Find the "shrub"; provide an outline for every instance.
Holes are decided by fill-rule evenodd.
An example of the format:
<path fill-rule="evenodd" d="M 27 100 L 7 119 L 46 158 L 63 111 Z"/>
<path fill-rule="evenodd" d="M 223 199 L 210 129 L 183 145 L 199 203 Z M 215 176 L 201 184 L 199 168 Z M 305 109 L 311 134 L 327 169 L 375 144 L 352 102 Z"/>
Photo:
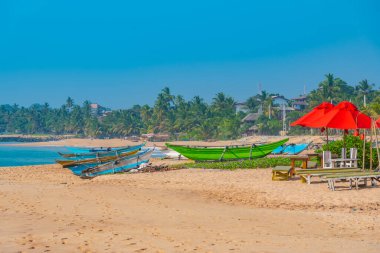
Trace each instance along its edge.
<path fill-rule="evenodd" d="M 182 164 L 181 167 L 184 168 L 193 168 L 214 169 L 225 169 L 229 170 L 240 169 L 247 169 L 268 168 L 272 168 L 276 166 L 286 165 L 290 165 L 290 158 L 277 157 L 275 158 L 262 158 L 251 160 L 234 161 L 216 162 L 202 162 Z M 301 162 L 297 161 L 295 166 L 301 166 Z"/>

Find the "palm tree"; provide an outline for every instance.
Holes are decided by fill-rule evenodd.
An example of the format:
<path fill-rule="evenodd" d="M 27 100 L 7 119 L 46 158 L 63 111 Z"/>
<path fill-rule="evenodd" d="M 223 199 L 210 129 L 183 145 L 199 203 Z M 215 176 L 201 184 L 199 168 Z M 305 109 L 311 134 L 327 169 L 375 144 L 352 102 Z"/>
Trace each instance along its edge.
<path fill-rule="evenodd" d="M 373 90 L 374 84 L 369 84 L 367 79 L 363 79 L 365 80 L 360 81 L 358 86 L 356 86 L 356 90 L 358 93 L 358 94 L 360 97 L 363 96 L 363 104 L 365 108 L 367 105 L 367 97 L 371 92 L 372 94 Z"/>
<path fill-rule="evenodd" d="M 222 92 L 218 93 L 217 93 L 213 100 L 211 107 L 212 107 L 212 111 L 218 116 L 231 116 L 235 114 L 235 102 L 233 98 L 229 96 L 227 96 Z"/>
<path fill-rule="evenodd" d="M 68 110 L 70 111 L 72 108 L 74 104 L 74 100 L 70 97 L 68 97 L 66 101 L 66 105 L 65 105 Z"/>
<path fill-rule="evenodd" d="M 264 114 L 266 114 L 270 120 L 273 113 L 272 107 L 273 105 L 273 94 L 269 94 L 268 92 L 264 91 L 262 91 L 261 94 L 257 94 L 256 97 L 256 98 L 259 102 L 261 106 L 264 111 Z"/>

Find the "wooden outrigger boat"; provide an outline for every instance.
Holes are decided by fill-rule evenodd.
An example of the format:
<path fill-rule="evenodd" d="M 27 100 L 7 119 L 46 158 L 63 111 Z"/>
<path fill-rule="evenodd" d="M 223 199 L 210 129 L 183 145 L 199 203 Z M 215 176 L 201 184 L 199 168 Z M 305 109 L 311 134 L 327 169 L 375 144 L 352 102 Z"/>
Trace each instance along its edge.
<path fill-rule="evenodd" d="M 95 177 L 100 175 L 111 174 L 128 171 L 132 169 L 138 168 L 142 163 L 148 163 L 151 155 L 154 149 L 148 149 L 140 153 L 127 157 L 118 159 L 110 162 L 85 169 L 79 174 L 83 178 L 90 178 Z"/>
<path fill-rule="evenodd" d="M 134 146 L 128 146 L 117 149 L 111 151 L 99 152 L 76 153 L 59 153 L 62 157 L 69 158 L 74 158 L 72 159 L 79 158 L 84 159 L 95 158 L 111 156 L 117 156 L 123 153 L 128 152 L 141 150 L 141 148 L 147 143 L 142 143 L 142 144 Z"/>
<path fill-rule="evenodd" d="M 109 156 L 100 157 L 83 159 L 81 160 L 56 160 L 57 163 L 62 165 L 64 168 L 78 166 L 78 165 L 93 164 L 98 164 L 107 162 L 121 158 L 129 156 L 136 154 L 139 150 L 132 150 L 134 151 L 125 152 L 120 154 Z"/>
<path fill-rule="evenodd" d="M 119 149 L 124 147 L 115 147 L 117 148 L 111 147 L 79 147 L 69 146 L 65 146 L 65 148 L 69 150 L 72 153 L 87 153 L 100 152 L 104 152 L 113 151 Z"/>
<path fill-rule="evenodd" d="M 178 145 L 174 145 L 167 143 L 166 144 L 167 147 L 179 153 L 185 157 L 192 160 L 199 161 L 218 161 L 235 160 L 252 159 L 264 157 L 269 154 L 278 147 L 286 143 L 289 139 L 284 139 L 277 142 L 259 145 L 251 144 L 253 145 L 245 145 L 239 146 L 237 145 L 221 147 L 202 147 L 198 146 L 194 147 Z"/>

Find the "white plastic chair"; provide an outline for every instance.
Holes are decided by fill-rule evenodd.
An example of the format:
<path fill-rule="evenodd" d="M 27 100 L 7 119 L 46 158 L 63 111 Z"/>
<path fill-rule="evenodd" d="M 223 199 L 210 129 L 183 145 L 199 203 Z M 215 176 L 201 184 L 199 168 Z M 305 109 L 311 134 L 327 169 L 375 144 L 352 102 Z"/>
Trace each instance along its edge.
<path fill-rule="evenodd" d="M 347 159 L 347 155 L 346 148 L 342 148 L 341 153 L 341 159 Z M 340 167 L 345 167 L 346 165 L 346 161 L 343 161 L 339 163 Z"/>
<path fill-rule="evenodd" d="M 333 162 L 331 160 L 331 151 L 323 151 L 323 157 L 322 155 L 323 159 L 323 166 L 321 167 L 326 168 L 333 168 Z"/>
<path fill-rule="evenodd" d="M 350 148 L 350 161 L 349 159 L 346 163 L 346 166 L 351 168 L 355 168 L 359 167 L 357 165 L 357 149 L 355 148 Z"/>

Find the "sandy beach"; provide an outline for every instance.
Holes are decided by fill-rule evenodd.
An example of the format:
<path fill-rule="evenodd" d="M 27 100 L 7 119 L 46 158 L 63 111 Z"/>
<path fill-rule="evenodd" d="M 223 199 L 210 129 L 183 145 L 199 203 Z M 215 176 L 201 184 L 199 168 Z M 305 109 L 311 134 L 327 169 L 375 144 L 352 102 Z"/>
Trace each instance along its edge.
<path fill-rule="evenodd" d="M 365 188 L 355 191 L 342 186 L 335 192 L 329 191 L 325 183 L 302 184 L 297 180 L 282 182 L 272 182 L 269 169 L 227 171 L 215 170 L 187 169 L 150 173 L 108 175 L 89 180 L 83 180 L 75 176 L 71 172 L 56 165 L 0 168 L 0 252 L 379 252 L 380 244 L 380 201 L 380 188 Z"/>

